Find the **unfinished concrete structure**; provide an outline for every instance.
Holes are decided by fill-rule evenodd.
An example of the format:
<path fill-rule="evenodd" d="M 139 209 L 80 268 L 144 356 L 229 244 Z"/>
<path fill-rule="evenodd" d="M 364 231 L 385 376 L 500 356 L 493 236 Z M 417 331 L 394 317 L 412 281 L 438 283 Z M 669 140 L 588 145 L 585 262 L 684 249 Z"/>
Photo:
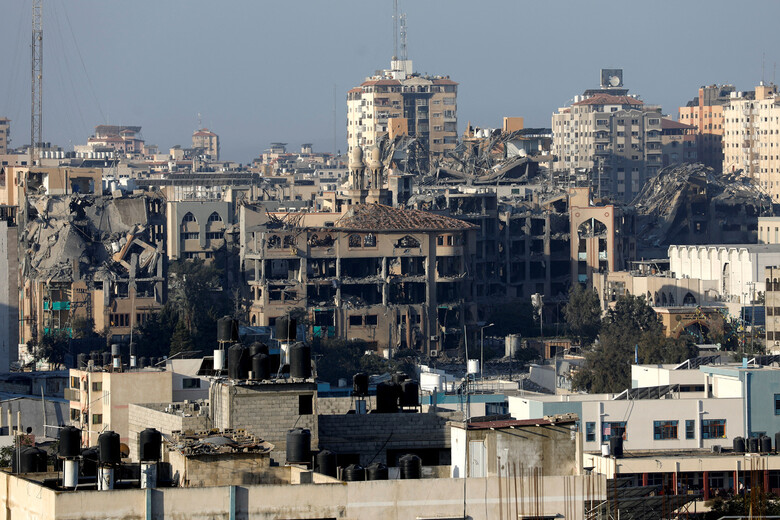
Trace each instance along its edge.
<path fill-rule="evenodd" d="M 383 348 L 415 348 L 426 352 L 458 348 L 464 325 L 473 319 L 472 257 L 475 246 L 475 227 L 463 221 L 417 210 L 400 209 L 378 204 L 356 204 L 343 214 L 324 213 L 264 215 L 245 206 L 242 216 L 242 264 L 250 295 L 250 325 L 273 325 L 277 317 L 304 310 L 313 334 L 331 337 L 363 339 Z M 253 220 L 261 222 L 254 226 L 249 225 Z"/>

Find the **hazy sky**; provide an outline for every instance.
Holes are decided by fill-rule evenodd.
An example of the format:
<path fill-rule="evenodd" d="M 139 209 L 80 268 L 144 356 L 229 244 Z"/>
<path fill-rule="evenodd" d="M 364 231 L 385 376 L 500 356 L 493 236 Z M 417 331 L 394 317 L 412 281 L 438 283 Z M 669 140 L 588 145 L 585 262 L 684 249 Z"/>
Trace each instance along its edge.
<path fill-rule="evenodd" d="M 146 141 L 165 149 L 177 143 L 188 147 L 200 113 L 204 125 L 220 134 L 223 157 L 247 163 L 273 141 L 287 142 L 291 150 L 312 141 L 315 151 L 333 151 L 335 84 L 337 148 L 345 150 L 345 92 L 378 69 L 387 67 L 392 53 L 392 0 L 285 0 L 272 2 L 253 0 L 44 0 L 44 139 L 72 150 L 73 144 L 84 143 L 98 123 L 141 125 Z M 460 132 L 470 119 L 477 126 L 498 126 L 503 115 L 525 116 L 526 126 L 549 126 L 551 113 L 587 88 L 597 87 L 599 68 L 623 68 L 625 86 L 648 102 L 663 105 L 664 112 L 676 115 L 676 108 L 695 96 L 699 85 L 730 82 L 740 90 L 750 90 L 763 78 L 772 82 L 780 41 L 776 27 L 780 14 L 780 1 L 660 0 L 653 1 L 399 0 L 401 11 L 407 12 L 408 52 L 418 72 L 449 75 L 459 83 L 458 110 Z M 30 0 L 3 0 L 0 10 L 0 114 L 12 119 L 13 145 L 29 143 L 30 97 Z"/>

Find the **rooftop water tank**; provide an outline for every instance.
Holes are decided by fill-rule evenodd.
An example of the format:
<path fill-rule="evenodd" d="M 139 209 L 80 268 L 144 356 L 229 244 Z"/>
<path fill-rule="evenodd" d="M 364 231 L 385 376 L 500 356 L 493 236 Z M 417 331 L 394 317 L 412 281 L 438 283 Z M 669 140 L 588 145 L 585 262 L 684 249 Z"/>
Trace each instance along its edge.
<path fill-rule="evenodd" d="M 121 460 L 120 451 L 120 436 L 116 433 L 112 431 L 107 431 L 99 435 L 98 440 L 98 449 L 99 461 L 101 465 L 112 465 L 119 464 Z"/>
<path fill-rule="evenodd" d="M 311 377 L 311 348 L 307 345 L 300 343 L 293 345 L 290 349 L 290 377 L 298 379 L 307 379 Z"/>
<path fill-rule="evenodd" d="M 28 473 L 43 472 L 47 471 L 48 459 L 46 452 L 40 448 L 27 446 L 22 448 L 17 452 L 12 455 L 12 469 L 14 473 Z"/>
<path fill-rule="evenodd" d="M 365 469 L 358 464 L 352 464 L 342 469 L 342 477 L 344 481 L 348 482 L 365 481 Z"/>
<path fill-rule="evenodd" d="M 391 382 L 382 382 L 377 385 L 376 390 L 376 411 L 379 413 L 396 413 L 398 410 L 399 385 Z"/>
<path fill-rule="evenodd" d="M 59 433 L 59 442 L 58 453 L 60 457 L 71 459 L 79 457 L 81 453 L 81 431 L 77 428 L 73 426 L 68 426 L 61 429 Z"/>
<path fill-rule="evenodd" d="M 311 463 L 311 434 L 309 429 L 296 428 L 288 431 L 286 437 L 286 457 L 288 463 L 294 463 L 307 464 Z"/>
<path fill-rule="evenodd" d="M 316 457 L 316 462 L 317 472 L 321 474 L 336 478 L 337 474 L 337 467 L 336 454 L 329 450 L 321 450 Z"/>
<path fill-rule="evenodd" d="M 139 439 L 139 461 L 159 461 L 161 457 L 162 437 L 161 433 L 157 430 L 152 428 L 148 428 L 140 432 Z"/>
<path fill-rule="evenodd" d="M 81 469 L 82 476 L 93 477 L 97 475 L 98 451 L 94 448 L 86 448 L 81 451 L 82 462 Z"/>
<path fill-rule="evenodd" d="M 218 342 L 234 342 L 239 340 L 238 327 L 238 322 L 230 317 L 226 316 L 217 320 L 217 338 Z"/>
<path fill-rule="evenodd" d="M 368 375 L 365 373 L 358 373 L 353 376 L 353 395 L 358 396 L 364 396 L 368 395 L 369 379 Z"/>
<path fill-rule="evenodd" d="M 296 319 L 283 316 L 276 319 L 276 339 L 284 343 L 295 341 L 297 334 L 297 323 Z"/>
<path fill-rule="evenodd" d="M 401 457 L 399 460 L 400 475 L 401 479 L 417 479 L 421 478 L 422 472 L 422 463 L 419 456 L 412 454 L 408 454 Z"/>
<path fill-rule="evenodd" d="M 401 383 L 400 402 L 400 407 L 415 407 L 419 406 L 419 384 L 413 380 L 406 380 Z"/>
<path fill-rule="evenodd" d="M 252 373 L 254 380 L 262 381 L 270 379 L 270 361 L 269 356 L 265 353 L 258 353 L 252 357 Z"/>
<path fill-rule="evenodd" d="M 249 360 L 248 351 L 249 350 L 242 345 L 237 343 L 228 348 L 228 378 L 235 380 L 246 380 L 248 377 L 248 372 L 251 361 Z"/>
<path fill-rule="evenodd" d="M 381 480 L 388 480 L 389 476 L 387 465 L 377 462 L 371 464 L 366 467 L 366 479 L 370 481 Z"/>

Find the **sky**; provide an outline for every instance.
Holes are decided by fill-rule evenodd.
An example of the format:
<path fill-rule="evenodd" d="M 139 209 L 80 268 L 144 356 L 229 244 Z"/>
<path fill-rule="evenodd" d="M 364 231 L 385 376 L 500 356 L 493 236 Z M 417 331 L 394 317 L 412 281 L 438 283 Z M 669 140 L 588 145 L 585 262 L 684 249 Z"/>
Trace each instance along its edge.
<path fill-rule="evenodd" d="M 44 0 L 44 69 L 43 138 L 68 150 L 85 142 L 98 124 L 140 125 L 146 142 L 165 150 L 174 145 L 190 146 L 192 132 L 201 124 L 219 134 L 223 158 L 248 163 L 273 142 L 288 142 L 288 150 L 297 150 L 301 143 L 313 142 L 315 151 L 331 152 L 335 150 L 346 150 L 346 91 L 389 63 L 393 50 L 393 0 L 221 0 Z M 408 54 L 417 72 L 449 76 L 458 83 L 458 125 L 461 133 L 468 121 L 479 127 L 498 127 L 503 116 L 523 116 L 527 127 L 549 127 L 551 114 L 588 88 L 598 88 L 600 68 L 623 68 L 625 87 L 676 118 L 677 108 L 696 96 L 699 86 L 716 83 L 736 85 L 737 90 L 752 90 L 761 79 L 772 82 L 778 57 L 780 1 L 658 0 L 652 2 L 584 0 L 399 0 L 399 10 L 407 14 Z M 4 0 L 0 11 L 0 116 L 11 118 L 12 146 L 29 143 L 31 0 Z"/>

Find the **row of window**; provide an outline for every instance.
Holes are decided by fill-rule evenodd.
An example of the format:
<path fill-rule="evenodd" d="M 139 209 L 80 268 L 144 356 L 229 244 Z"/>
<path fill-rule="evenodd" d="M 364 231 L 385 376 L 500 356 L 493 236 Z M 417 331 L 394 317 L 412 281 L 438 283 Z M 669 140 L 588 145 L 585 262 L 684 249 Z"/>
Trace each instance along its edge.
<path fill-rule="evenodd" d="M 80 421 L 84 424 L 88 424 L 88 415 L 86 412 L 82 413 L 79 409 L 73 407 L 70 411 L 70 416 L 71 420 L 76 421 Z M 92 425 L 99 425 L 103 423 L 102 418 L 102 414 L 92 414 Z"/>
<path fill-rule="evenodd" d="M 680 420 L 653 421 L 653 439 L 658 440 L 680 439 L 678 429 Z M 717 439 L 726 437 L 726 419 L 709 419 L 701 421 L 701 439 Z M 601 442 L 605 442 L 615 435 L 627 440 L 626 421 L 602 423 Z M 586 442 L 596 442 L 596 422 L 585 422 Z M 684 420 L 684 439 L 695 439 L 695 420 Z M 780 415 L 780 394 L 776 394 L 775 399 L 775 413 Z"/>

